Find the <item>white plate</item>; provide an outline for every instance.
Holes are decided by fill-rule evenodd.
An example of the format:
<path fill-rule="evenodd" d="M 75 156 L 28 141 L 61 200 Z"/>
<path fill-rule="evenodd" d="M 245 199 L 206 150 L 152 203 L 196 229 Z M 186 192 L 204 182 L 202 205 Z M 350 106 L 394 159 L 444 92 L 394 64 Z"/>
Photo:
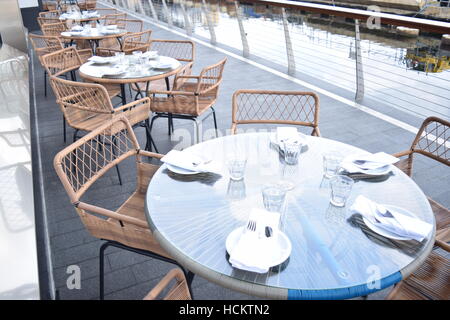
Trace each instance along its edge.
<path fill-rule="evenodd" d="M 276 249 L 272 252 L 266 251 L 267 256 L 272 258 L 270 262 L 270 267 L 276 266 L 282 263 L 287 260 L 290 255 L 292 248 L 291 242 L 286 235 L 282 232 L 278 230 L 277 245 L 272 247 Z M 229 254 L 238 242 L 243 231 L 244 231 L 245 225 L 232 231 L 228 236 L 225 243 L 226 249 Z"/>
<path fill-rule="evenodd" d="M 388 164 L 379 168 L 375 169 L 363 169 L 354 164 L 353 163 L 352 161 L 356 159 L 359 156 L 355 156 L 355 157 L 347 157 L 344 163 L 343 161 L 344 167 L 347 163 L 356 168 L 358 168 L 358 172 L 351 172 L 355 174 L 359 173 L 376 176 L 382 176 L 387 174 L 392 171 L 393 168 L 392 165 Z"/>
<path fill-rule="evenodd" d="M 165 69 L 172 68 L 172 64 L 170 63 L 159 63 L 153 68 L 158 69 Z"/>
<path fill-rule="evenodd" d="M 373 231 L 385 237 L 396 240 L 410 240 L 413 238 L 408 237 L 404 237 L 391 232 L 376 225 L 364 217 L 363 216 L 363 220 L 368 227 Z M 400 213 L 411 217 L 415 217 L 412 213 L 403 208 L 398 207 L 390 205 L 383 205 L 387 210 L 399 212 Z"/>
<path fill-rule="evenodd" d="M 171 171 L 178 174 L 187 175 L 191 175 L 201 173 L 198 171 L 194 171 L 186 169 L 176 166 L 166 163 L 167 168 Z"/>

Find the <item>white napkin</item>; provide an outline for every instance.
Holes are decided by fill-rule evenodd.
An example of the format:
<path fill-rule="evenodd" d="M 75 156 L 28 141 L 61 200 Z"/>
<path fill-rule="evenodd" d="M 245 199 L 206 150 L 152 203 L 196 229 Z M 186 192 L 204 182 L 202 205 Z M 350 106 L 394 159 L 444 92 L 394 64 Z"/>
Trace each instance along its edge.
<path fill-rule="evenodd" d="M 277 142 L 281 147 L 285 141 L 292 139 L 297 139 L 299 138 L 299 134 L 296 128 L 294 127 L 277 127 L 277 133 L 276 131 L 277 137 Z"/>
<path fill-rule="evenodd" d="M 161 160 L 162 162 L 166 163 L 185 169 L 198 172 L 214 172 L 216 171 L 214 167 L 210 165 L 211 163 L 208 159 L 192 154 L 188 152 L 175 150 L 172 150 L 164 156 Z"/>
<path fill-rule="evenodd" d="M 142 56 L 147 57 L 149 59 L 156 59 L 158 56 L 158 51 L 148 51 L 144 53 L 143 52 Z"/>
<path fill-rule="evenodd" d="M 102 77 L 105 75 L 104 68 L 90 65 L 84 65 L 83 68 L 82 72 L 90 76 L 95 77 L 101 78 Z"/>
<path fill-rule="evenodd" d="M 421 241 L 431 232 L 433 225 L 414 217 L 407 216 L 396 211 L 389 210 L 392 216 L 385 216 L 381 213 L 387 209 L 360 194 L 355 200 L 350 209 L 352 213 L 359 213 L 375 225 L 388 231 L 403 237 L 406 237 Z"/>
<path fill-rule="evenodd" d="M 249 221 L 251 220 L 256 222 L 256 231 L 254 232 L 247 230 L 248 221 L 243 232 L 234 248 L 231 251 L 229 261 L 233 267 L 240 269 L 258 273 L 267 273 L 272 265 L 271 266 L 273 260 L 270 253 L 276 250 L 276 241 L 278 234 L 278 229 L 280 217 L 279 213 L 253 208 L 249 216 Z M 266 237 L 265 232 L 265 227 L 268 226 L 272 228 L 273 232 L 272 237 Z"/>
<path fill-rule="evenodd" d="M 395 157 L 384 152 L 380 152 L 373 154 L 351 155 L 344 158 L 341 164 L 341 167 L 350 173 L 368 173 L 372 170 L 378 169 L 384 166 L 393 164 L 399 161 L 399 159 Z M 354 162 L 356 160 L 366 161 L 364 163 L 358 164 Z"/>

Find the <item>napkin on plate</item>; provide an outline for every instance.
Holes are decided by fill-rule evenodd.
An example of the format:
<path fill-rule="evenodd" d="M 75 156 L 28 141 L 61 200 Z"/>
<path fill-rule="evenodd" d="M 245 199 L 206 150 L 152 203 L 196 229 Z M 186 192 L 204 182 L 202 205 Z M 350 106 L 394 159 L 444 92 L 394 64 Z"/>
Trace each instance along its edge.
<path fill-rule="evenodd" d="M 209 159 L 207 160 L 199 156 L 187 152 L 175 150 L 172 150 L 164 156 L 161 160 L 162 162 L 166 163 L 188 170 L 199 172 L 215 172 L 214 168 L 210 165 L 211 161 Z"/>
<path fill-rule="evenodd" d="M 388 210 L 375 202 L 361 195 L 358 195 L 350 209 L 354 213 L 359 213 L 375 225 L 397 235 L 407 238 L 414 239 L 421 242 L 431 231 L 433 227 L 432 225 L 417 218 L 408 216 L 399 212 L 392 210 Z"/>
<path fill-rule="evenodd" d="M 235 246 L 231 251 L 229 261 L 233 267 L 244 270 L 259 273 L 267 273 L 272 265 L 273 258 L 270 253 L 276 250 L 276 240 L 280 217 L 279 213 L 253 208 L 250 214 L 248 221 L 255 221 L 256 223 L 256 231 L 251 231 L 247 230 L 248 222 L 246 224 L 243 232 Z M 265 227 L 268 225 L 274 232 L 270 238 L 265 235 Z"/>
<path fill-rule="evenodd" d="M 342 160 L 341 167 L 349 173 L 368 173 L 372 170 L 376 170 L 388 165 L 394 164 L 400 160 L 395 157 L 384 152 L 379 152 L 373 154 L 351 155 Z"/>

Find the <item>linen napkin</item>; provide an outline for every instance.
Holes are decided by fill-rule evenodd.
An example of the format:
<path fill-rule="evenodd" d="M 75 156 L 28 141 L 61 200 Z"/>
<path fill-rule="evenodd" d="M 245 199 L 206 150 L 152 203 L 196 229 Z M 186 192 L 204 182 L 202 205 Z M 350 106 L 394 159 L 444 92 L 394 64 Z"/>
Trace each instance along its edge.
<path fill-rule="evenodd" d="M 142 56 L 143 56 L 149 59 L 156 59 L 158 56 L 158 51 L 147 51 L 142 54 Z"/>
<path fill-rule="evenodd" d="M 400 160 L 395 157 L 384 152 L 379 152 L 374 154 L 351 155 L 344 158 L 340 166 L 349 173 L 370 173 L 371 170 L 376 170 L 388 165 L 394 164 Z"/>
<path fill-rule="evenodd" d="M 206 159 L 188 152 L 175 150 L 172 150 L 164 156 L 161 160 L 163 162 L 169 164 L 188 170 L 200 172 L 213 172 L 217 171 L 214 167 L 209 164 L 211 163 L 210 159 Z"/>
<path fill-rule="evenodd" d="M 230 255 L 229 261 L 233 267 L 244 270 L 259 273 L 267 273 L 272 265 L 273 260 L 271 254 L 276 248 L 280 215 L 279 213 L 253 208 L 250 214 L 248 221 L 255 221 L 256 223 L 256 231 L 247 230 L 248 222 L 245 226 L 243 232 L 235 246 L 229 253 Z M 265 233 L 266 225 L 272 229 L 273 233 L 270 237 L 267 237 Z"/>
<path fill-rule="evenodd" d="M 377 226 L 400 236 L 414 239 L 421 242 L 431 231 L 434 226 L 417 218 L 408 216 L 394 210 L 388 210 L 375 202 L 361 195 L 358 195 L 350 209 L 354 213 L 358 213 Z"/>
<path fill-rule="evenodd" d="M 288 140 L 291 139 L 297 139 L 299 138 L 299 134 L 296 128 L 294 127 L 277 127 L 277 133 L 276 131 L 277 137 L 277 144 L 278 142 L 279 146 L 283 146 L 283 143 Z"/>

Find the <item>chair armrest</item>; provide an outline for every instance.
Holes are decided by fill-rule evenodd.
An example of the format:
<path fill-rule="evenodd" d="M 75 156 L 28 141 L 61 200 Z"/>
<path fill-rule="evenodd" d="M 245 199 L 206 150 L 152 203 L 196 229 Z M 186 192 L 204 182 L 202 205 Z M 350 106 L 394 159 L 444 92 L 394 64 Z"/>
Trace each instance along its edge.
<path fill-rule="evenodd" d="M 195 96 L 196 94 L 194 92 L 182 91 L 151 91 L 152 94 L 163 94 L 172 96 L 179 95 Z"/>
<path fill-rule="evenodd" d="M 77 203 L 77 208 L 85 210 L 110 218 L 132 224 L 133 225 L 144 228 L 148 229 L 148 224 L 147 222 L 140 219 L 124 215 L 107 209 L 92 205 L 82 202 Z"/>
<path fill-rule="evenodd" d="M 439 247 L 448 252 L 450 252 L 450 244 L 447 243 L 441 240 L 438 240 L 436 237 L 435 241 L 435 245 Z"/>
<path fill-rule="evenodd" d="M 141 104 L 148 104 L 150 109 L 150 98 L 146 97 L 129 103 L 125 105 L 119 106 L 121 107 L 114 108 L 114 113 L 122 111 L 133 108 L 134 107 Z"/>
<path fill-rule="evenodd" d="M 160 159 L 163 157 L 164 157 L 164 155 L 152 152 L 151 152 L 144 150 L 139 150 L 139 155 Z"/>
<path fill-rule="evenodd" d="M 144 299 L 145 300 L 155 300 L 167 286 L 175 277 L 178 282 L 184 282 L 186 281 L 183 273 L 180 269 L 176 268 L 171 270 L 163 277 L 163 278 L 147 295 Z"/>
<path fill-rule="evenodd" d="M 409 155 L 413 153 L 413 151 L 411 150 L 407 150 L 405 151 L 399 152 L 391 155 L 393 155 L 393 156 L 398 158 L 400 157 Z"/>
<path fill-rule="evenodd" d="M 112 53 L 118 52 L 122 52 L 122 50 L 113 48 L 99 47 L 96 50 L 96 55 L 98 55 L 107 54 L 112 55 Z"/>

